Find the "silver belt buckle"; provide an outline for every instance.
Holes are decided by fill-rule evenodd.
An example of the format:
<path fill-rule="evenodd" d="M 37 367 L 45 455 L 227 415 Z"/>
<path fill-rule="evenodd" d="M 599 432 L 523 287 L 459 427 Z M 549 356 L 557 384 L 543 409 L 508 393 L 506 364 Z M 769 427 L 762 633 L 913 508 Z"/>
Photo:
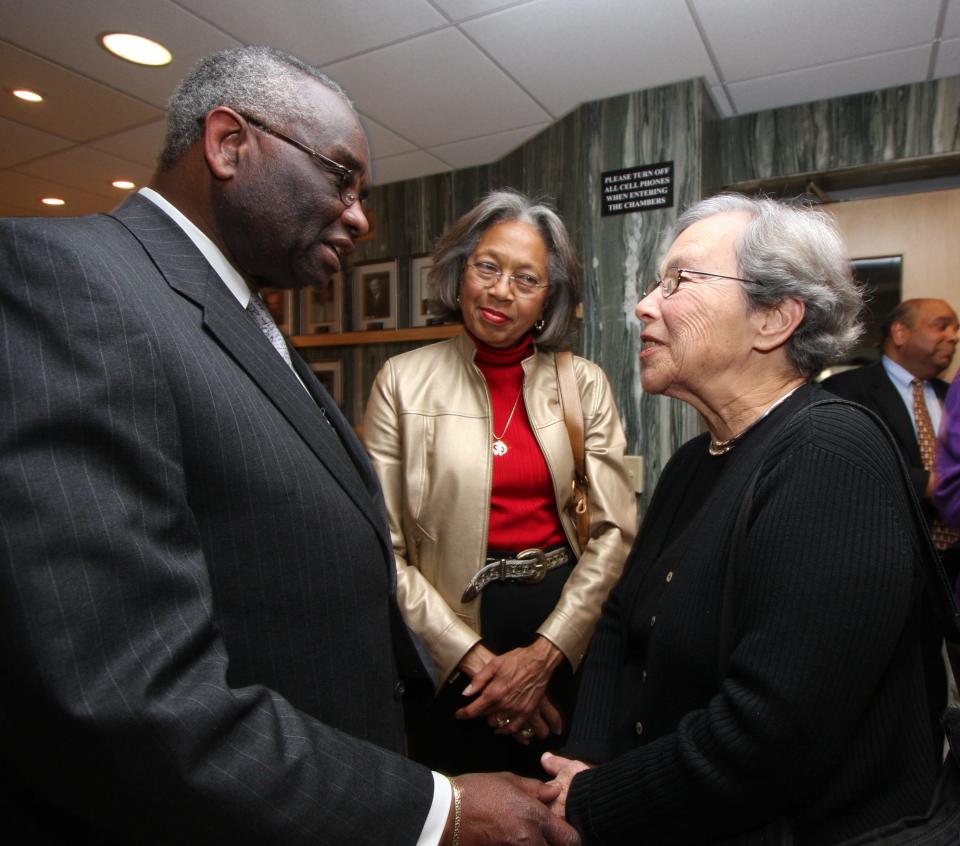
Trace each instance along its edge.
<path fill-rule="evenodd" d="M 544 559 L 544 550 L 537 548 L 530 548 L 517 554 L 517 560 L 522 561 L 534 561 L 534 573 L 519 580 L 525 583 L 532 584 L 538 583 L 544 579 L 547 573 L 546 565 Z"/>

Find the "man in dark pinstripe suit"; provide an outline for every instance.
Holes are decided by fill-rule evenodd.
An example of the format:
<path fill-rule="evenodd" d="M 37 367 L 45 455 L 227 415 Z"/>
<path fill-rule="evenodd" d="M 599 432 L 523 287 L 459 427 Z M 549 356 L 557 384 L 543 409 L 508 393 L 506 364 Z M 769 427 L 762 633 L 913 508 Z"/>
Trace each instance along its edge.
<path fill-rule="evenodd" d="M 0 833 L 28 843 L 448 843 L 491 843 L 528 835 L 532 842 L 577 842 L 573 831 L 553 821 L 538 800 L 553 794 L 537 782 L 494 776 L 466 776 L 456 784 L 403 758 L 401 702 L 404 679 L 424 671 L 395 607 L 392 548 L 379 487 L 351 428 L 305 363 L 246 310 L 258 288 L 327 284 L 368 224 L 362 209 L 370 155 L 357 116 L 337 85 L 294 58 L 262 48 L 242 48 L 203 59 L 171 100 L 167 142 L 153 183 L 110 215 L 60 220 L 7 219 L 0 222 L 0 496 Z"/>

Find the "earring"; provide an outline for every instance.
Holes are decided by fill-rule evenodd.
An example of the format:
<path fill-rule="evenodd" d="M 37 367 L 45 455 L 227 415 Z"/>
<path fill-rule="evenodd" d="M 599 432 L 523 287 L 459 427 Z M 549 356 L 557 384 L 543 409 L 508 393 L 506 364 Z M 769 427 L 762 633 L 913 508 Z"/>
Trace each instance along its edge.
<path fill-rule="evenodd" d="M 456 299 L 456 304 L 459 306 L 461 303 L 461 298 L 459 294 Z"/>
<path fill-rule="evenodd" d="M 539 333 L 544 329 L 545 323 L 544 319 L 541 317 L 535 322 L 534 327 L 535 331 Z"/>

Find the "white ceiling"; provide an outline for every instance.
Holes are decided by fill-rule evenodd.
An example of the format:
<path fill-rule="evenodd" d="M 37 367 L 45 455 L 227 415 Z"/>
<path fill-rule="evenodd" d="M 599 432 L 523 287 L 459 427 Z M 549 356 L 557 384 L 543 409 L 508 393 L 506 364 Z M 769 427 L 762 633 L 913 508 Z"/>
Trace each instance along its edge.
<path fill-rule="evenodd" d="M 702 75 L 722 115 L 726 116 L 960 74 L 960 0 L 272 0 L 33 0 L 21 4 L 3 0 L 0 14 L 0 214 L 76 214 L 109 209 L 119 201 L 111 179 L 128 178 L 141 185 L 149 176 L 162 139 L 165 102 L 178 81 L 203 54 L 243 43 L 265 43 L 292 52 L 321 67 L 344 86 L 362 114 L 371 142 L 377 184 L 490 162 L 501 157 L 584 102 Z M 115 30 L 133 31 L 162 42 L 174 53 L 173 64 L 159 70 L 118 61 L 99 47 L 97 34 Z M 31 106 L 7 94 L 14 87 L 36 88 L 47 99 Z M 60 211 L 39 205 L 39 198 L 53 194 L 68 201 Z"/>

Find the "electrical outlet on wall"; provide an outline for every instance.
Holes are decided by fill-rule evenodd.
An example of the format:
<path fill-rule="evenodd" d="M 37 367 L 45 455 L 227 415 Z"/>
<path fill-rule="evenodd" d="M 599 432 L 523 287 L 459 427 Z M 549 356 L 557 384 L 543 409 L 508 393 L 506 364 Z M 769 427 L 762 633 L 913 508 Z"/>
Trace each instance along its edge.
<path fill-rule="evenodd" d="M 624 462 L 632 481 L 634 490 L 638 494 L 643 493 L 644 483 L 644 459 L 642 455 L 624 455 Z"/>

